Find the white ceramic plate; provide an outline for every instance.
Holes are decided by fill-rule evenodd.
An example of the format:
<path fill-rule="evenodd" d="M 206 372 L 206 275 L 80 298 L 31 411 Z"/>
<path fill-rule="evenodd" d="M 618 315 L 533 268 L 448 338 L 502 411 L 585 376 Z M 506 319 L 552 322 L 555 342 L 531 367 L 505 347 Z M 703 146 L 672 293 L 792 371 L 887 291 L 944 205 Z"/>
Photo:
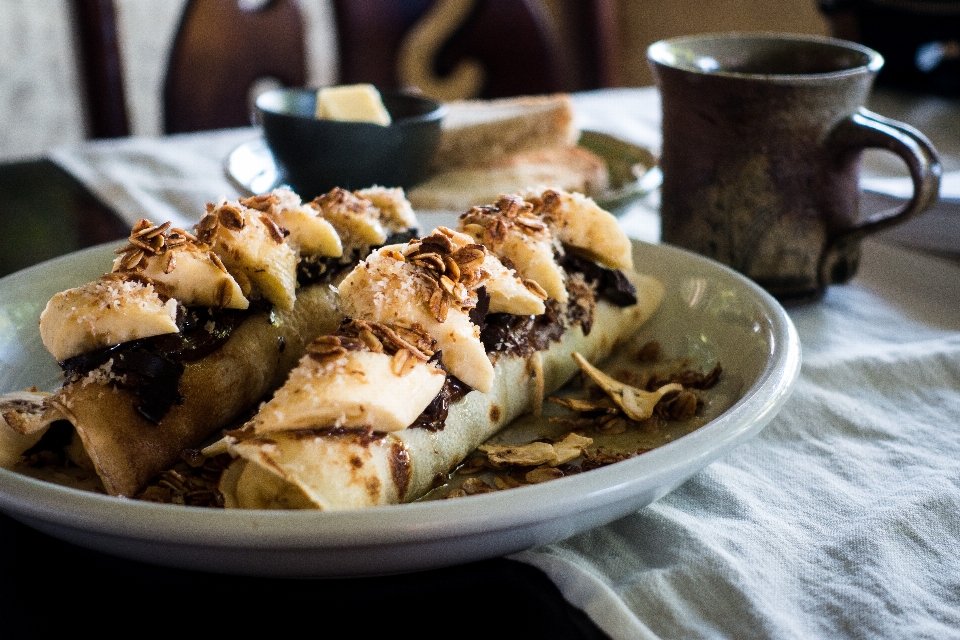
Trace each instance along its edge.
<path fill-rule="evenodd" d="M 773 418 L 789 395 L 800 369 L 800 346 L 797 334 L 785 311 L 765 292 L 739 275 L 711 261 L 671 247 L 635 243 L 637 269 L 663 279 L 668 292 L 660 310 L 642 330 L 645 336 L 658 339 L 668 352 L 688 354 L 703 361 L 718 360 L 743 388 L 733 405 L 701 429 L 640 456 L 599 469 L 537 485 L 471 497 L 343 512 L 225 511 L 130 501 L 64 488 L 0 469 L 0 508 L 13 517 L 50 535 L 110 554 L 180 568 L 266 576 L 356 576 L 422 570 L 499 556 L 553 542 L 617 519 L 664 496 L 697 471 L 758 432 Z M 45 263 L 0 280 L 0 393 L 35 385 L 52 390 L 58 383 L 59 369 L 40 344 L 36 318 L 51 295 L 99 276 L 112 258 L 110 247 L 98 247 Z"/>

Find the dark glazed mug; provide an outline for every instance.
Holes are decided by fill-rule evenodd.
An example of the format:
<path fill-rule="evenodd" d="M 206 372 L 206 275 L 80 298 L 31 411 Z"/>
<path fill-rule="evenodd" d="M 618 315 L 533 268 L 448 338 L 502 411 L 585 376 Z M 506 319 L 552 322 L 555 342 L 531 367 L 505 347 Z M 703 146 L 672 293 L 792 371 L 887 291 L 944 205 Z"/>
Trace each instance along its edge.
<path fill-rule="evenodd" d="M 905 124 L 872 113 L 862 107 L 883 60 L 877 52 L 852 42 L 821 37 L 767 34 L 721 34 L 684 37 L 654 43 L 647 55 L 662 97 L 663 125 L 661 209 L 663 241 L 699 252 L 739 270 L 785 303 L 820 298 L 827 285 L 848 281 L 857 269 L 860 239 L 927 210 L 937 199 L 941 169 L 935 149 L 921 133 Z M 900 210 L 861 218 L 858 177 L 862 149 L 884 147 L 904 159 L 914 184 L 913 198 Z"/>

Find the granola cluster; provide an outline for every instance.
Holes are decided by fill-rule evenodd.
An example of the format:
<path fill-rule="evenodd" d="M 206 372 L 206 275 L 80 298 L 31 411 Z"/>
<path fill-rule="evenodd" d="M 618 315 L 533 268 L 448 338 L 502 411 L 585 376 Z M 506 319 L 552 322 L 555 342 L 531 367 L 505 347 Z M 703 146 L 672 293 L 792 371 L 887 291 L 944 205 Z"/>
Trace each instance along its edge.
<path fill-rule="evenodd" d="M 476 308 L 478 300 L 477 290 L 491 276 L 482 266 L 487 255 L 484 245 L 472 243 L 457 247 L 445 231 L 441 229 L 419 240 L 410 241 L 401 251 L 394 251 L 390 257 L 418 267 L 418 274 L 429 292 L 429 308 L 437 322 L 444 322 L 451 306 L 464 310 Z"/>
<path fill-rule="evenodd" d="M 114 268 L 114 272 L 133 271 L 141 271 L 146 265 L 147 260 L 155 256 L 162 256 L 164 261 L 162 267 L 164 273 L 171 273 L 176 265 L 176 256 L 174 250 L 186 247 L 190 245 L 206 251 L 215 265 L 226 273 L 226 269 L 218 257 L 207 247 L 201 247 L 197 237 L 182 229 L 173 227 L 169 221 L 157 226 L 146 219 L 140 219 L 133 227 L 127 244 L 113 252 L 121 256 Z"/>
<path fill-rule="evenodd" d="M 580 467 L 570 462 L 579 459 L 585 460 L 593 455 L 586 449 L 594 442 L 592 438 L 572 432 L 556 442 L 545 439 L 522 445 L 490 444 L 483 445 L 456 471 L 460 475 L 469 475 L 458 488 L 447 494 L 445 498 L 453 498 L 514 488 L 549 481 L 580 472 Z M 489 477 L 481 476 L 485 471 Z"/>
<path fill-rule="evenodd" d="M 238 201 L 242 206 L 269 214 L 274 213 L 281 204 L 281 199 L 276 193 L 270 192 L 239 199 Z"/>
<path fill-rule="evenodd" d="M 589 383 L 587 398 L 551 397 L 550 401 L 571 410 L 576 417 L 553 418 L 571 428 L 592 429 L 598 433 L 609 435 L 624 433 L 627 429 L 653 417 L 671 421 L 689 420 L 703 411 L 704 399 L 697 393 L 712 388 L 719 380 L 723 367 L 718 363 L 707 373 L 686 367 L 669 373 L 643 372 L 632 369 L 621 369 L 610 375 L 602 373 L 585 361 L 578 361 Z M 640 363 L 656 362 L 663 357 L 659 344 L 654 340 L 640 348 L 635 359 Z"/>
<path fill-rule="evenodd" d="M 322 364 L 338 360 L 349 352 L 360 351 L 367 351 L 392 355 L 391 369 L 397 375 L 404 375 L 410 372 L 416 364 L 428 362 L 435 354 L 436 342 L 418 325 L 411 327 L 402 327 L 356 319 L 347 319 L 336 333 L 316 338 L 307 348 L 306 354 L 312 359 Z"/>
<path fill-rule="evenodd" d="M 306 205 L 322 213 L 324 218 L 330 218 L 366 215 L 372 213 L 379 218 L 379 211 L 375 210 L 371 201 L 356 194 L 341 188 L 336 188 L 316 198 Z"/>
<path fill-rule="evenodd" d="M 208 203 L 207 212 L 196 225 L 196 236 L 199 241 L 205 244 L 212 245 L 218 228 L 222 227 L 227 230 L 237 232 L 243 230 L 246 225 L 246 221 L 243 210 L 226 202 L 218 206 Z M 282 244 L 286 236 L 285 232 L 274 220 L 269 214 L 260 209 L 253 209 L 261 212 L 258 219 L 264 226 L 272 240 L 277 244 Z M 248 206 L 242 203 L 242 206 Z"/>
<path fill-rule="evenodd" d="M 224 508 L 224 498 L 218 487 L 222 473 L 233 460 L 228 454 L 222 454 L 217 456 L 205 457 L 196 450 L 187 449 L 181 453 L 181 462 L 174 467 L 161 473 L 137 495 L 137 499 L 149 502 L 218 508 Z"/>
<path fill-rule="evenodd" d="M 549 226 L 538 215 L 536 205 L 517 196 L 504 195 L 493 205 L 475 206 L 461 216 L 462 225 L 465 231 L 481 239 L 483 243 L 496 253 L 505 240 L 511 228 L 518 229 L 525 235 L 540 239 L 550 239 Z"/>
<path fill-rule="evenodd" d="M 617 370 L 614 375 L 597 377 L 584 368 L 586 398 L 550 397 L 552 402 L 569 410 L 573 415 L 551 418 L 550 422 L 563 428 L 560 434 L 523 444 L 483 444 L 457 469 L 456 476 L 465 477 L 442 497 L 453 498 L 490 492 L 544 482 L 613 464 L 643 454 L 651 449 L 645 446 L 607 446 L 627 431 L 656 433 L 665 423 L 690 420 L 701 414 L 704 407 L 704 393 L 719 381 L 723 368 L 718 364 L 706 372 L 685 366 L 656 371 L 637 369 Z M 659 343 L 652 341 L 642 346 L 636 356 L 637 364 L 648 365 L 665 359 Z M 641 398 L 646 398 L 648 405 L 638 414 Z"/>
<path fill-rule="evenodd" d="M 531 207 L 533 213 L 541 218 L 548 225 L 553 225 L 559 223 L 561 217 L 559 212 L 563 205 L 563 197 L 559 192 L 552 190 L 547 190 L 538 196 L 533 195 L 528 198 L 527 202 Z"/>

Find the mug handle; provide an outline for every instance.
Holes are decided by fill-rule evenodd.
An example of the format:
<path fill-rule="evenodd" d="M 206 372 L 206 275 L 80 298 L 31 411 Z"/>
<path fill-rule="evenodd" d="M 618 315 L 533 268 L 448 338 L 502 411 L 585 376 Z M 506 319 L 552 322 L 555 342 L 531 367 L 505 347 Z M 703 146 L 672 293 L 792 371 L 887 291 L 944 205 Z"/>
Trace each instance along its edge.
<path fill-rule="evenodd" d="M 938 154 L 928 139 L 916 129 L 904 123 L 881 116 L 861 107 L 858 112 L 840 122 L 831 132 L 829 144 L 843 152 L 860 151 L 866 148 L 880 148 L 889 150 L 901 157 L 907 165 L 914 187 L 913 195 L 908 203 L 899 210 L 878 212 L 855 226 L 841 230 L 828 239 L 820 261 L 819 276 L 822 285 L 844 283 L 855 273 L 859 254 L 859 240 L 870 234 L 889 228 L 923 212 L 932 206 L 938 199 L 942 170 Z"/>

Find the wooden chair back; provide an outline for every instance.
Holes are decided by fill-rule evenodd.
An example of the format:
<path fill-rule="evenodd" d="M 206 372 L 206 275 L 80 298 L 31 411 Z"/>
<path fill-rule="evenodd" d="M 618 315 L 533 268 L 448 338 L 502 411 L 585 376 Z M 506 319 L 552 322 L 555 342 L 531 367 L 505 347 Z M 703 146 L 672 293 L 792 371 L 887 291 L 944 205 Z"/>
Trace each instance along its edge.
<path fill-rule="evenodd" d="M 306 47 L 303 22 L 294 0 L 273 0 L 246 10 L 235 0 L 188 0 L 172 46 L 164 86 L 164 130 L 173 133 L 251 125 L 250 89 L 260 80 L 270 78 L 289 86 L 303 86 L 306 81 Z"/>
<path fill-rule="evenodd" d="M 112 0 L 72 0 L 71 8 L 77 27 L 77 37 L 80 66 L 80 77 L 86 110 L 88 137 L 97 138 L 123 137 L 129 134 L 129 129 L 116 24 L 115 10 Z"/>

